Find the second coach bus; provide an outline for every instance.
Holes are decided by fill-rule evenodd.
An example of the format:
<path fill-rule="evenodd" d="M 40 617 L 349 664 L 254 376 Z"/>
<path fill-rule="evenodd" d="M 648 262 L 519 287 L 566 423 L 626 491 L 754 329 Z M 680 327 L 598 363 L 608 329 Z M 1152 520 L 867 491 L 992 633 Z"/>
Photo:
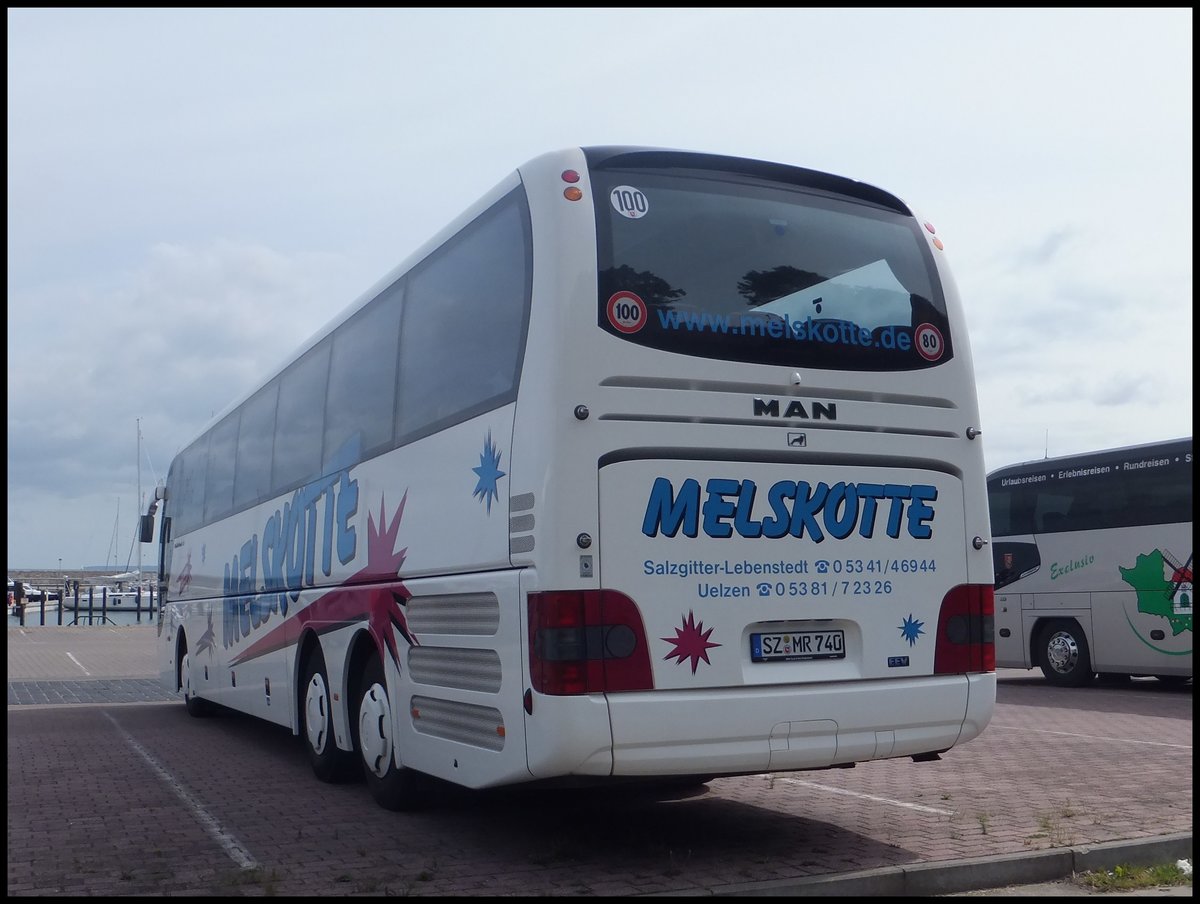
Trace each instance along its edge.
<path fill-rule="evenodd" d="M 1192 441 L 1189 437 L 1016 464 L 993 472 L 988 479 L 996 593 L 996 656 L 999 667 L 1039 668 L 1052 684 L 1072 686 L 1088 685 L 1099 673 L 1113 680 L 1152 675 L 1167 683 L 1184 683 L 1192 677 L 1193 550 L 1192 545 Z"/>
<path fill-rule="evenodd" d="M 995 681 L 986 489 L 970 343 L 940 237 L 897 196 L 854 180 L 787 165 L 693 152 L 597 146 L 550 153 L 521 166 L 370 290 L 267 380 L 225 411 L 173 460 L 162 499 L 160 655 L 163 680 L 197 714 L 225 706 L 287 726 L 303 739 L 317 776 L 330 781 L 361 771 L 379 803 L 398 810 L 423 801 L 430 775 L 474 788 L 529 782 L 662 781 L 833 767 L 898 757 L 927 761 L 981 733 L 994 711 Z"/>

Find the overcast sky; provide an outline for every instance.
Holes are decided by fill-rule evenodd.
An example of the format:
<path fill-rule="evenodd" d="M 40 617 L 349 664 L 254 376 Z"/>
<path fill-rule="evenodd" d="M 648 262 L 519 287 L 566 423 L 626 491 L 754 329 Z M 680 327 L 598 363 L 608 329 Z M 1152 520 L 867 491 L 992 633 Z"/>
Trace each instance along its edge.
<path fill-rule="evenodd" d="M 574 145 L 637 144 L 741 155 L 825 170 L 878 185 L 900 196 L 937 227 L 964 301 L 979 385 L 986 466 L 1192 434 L 1193 9 L 1080 10 L 450 9 L 380 10 L 71 10 L 8 9 L 8 568 L 137 564 L 133 538 L 139 479 L 144 496 L 165 476 L 172 457 L 219 411 L 275 369 L 287 354 L 511 170 L 545 151 Z"/>

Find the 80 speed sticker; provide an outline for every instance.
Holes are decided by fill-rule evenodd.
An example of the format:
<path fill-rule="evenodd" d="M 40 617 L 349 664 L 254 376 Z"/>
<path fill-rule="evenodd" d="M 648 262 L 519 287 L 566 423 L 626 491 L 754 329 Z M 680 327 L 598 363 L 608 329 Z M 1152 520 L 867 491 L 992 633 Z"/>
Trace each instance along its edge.
<path fill-rule="evenodd" d="M 941 333 L 935 326 L 929 323 L 921 323 L 914 331 L 914 344 L 918 353 L 925 359 L 929 361 L 938 361 L 944 353 L 944 341 Z"/>
<path fill-rule="evenodd" d="M 619 291 L 611 296 L 607 304 L 607 317 L 612 326 L 622 333 L 631 334 L 640 331 L 645 324 L 647 317 L 647 309 L 643 300 L 637 295 L 628 291 Z"/>

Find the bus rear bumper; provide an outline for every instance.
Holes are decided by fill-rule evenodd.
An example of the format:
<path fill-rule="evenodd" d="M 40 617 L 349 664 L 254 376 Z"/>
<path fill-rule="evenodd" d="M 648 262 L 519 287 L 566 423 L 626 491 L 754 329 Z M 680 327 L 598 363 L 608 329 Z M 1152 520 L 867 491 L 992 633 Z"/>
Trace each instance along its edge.
<path fill-rule="evenodd" d="M 943 751 L 978 736 L 990 720 L 995 701 L 995 673 L 901 679 L 694 691 L 662 691 L 609 695 L 613 741 L 613 775 L 634 776 L 756 772 L 807 769 Z M 721 712 L 719 722 L 711 716 Z"/>

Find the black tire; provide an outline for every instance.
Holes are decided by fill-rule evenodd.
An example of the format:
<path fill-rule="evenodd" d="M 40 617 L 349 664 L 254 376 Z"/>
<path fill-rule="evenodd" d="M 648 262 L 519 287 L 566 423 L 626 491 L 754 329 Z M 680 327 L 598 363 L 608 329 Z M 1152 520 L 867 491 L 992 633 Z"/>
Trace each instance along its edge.
<path fill-rule="evenodd" d="M 658 781 L 661 786 L 671 788 L 679 789 L 698 790 L 705 786 L 716 777 L 712 775 L 690 775 L 688 776 L 676 776 L 664 778 Z"/>
<path fill-rule="evenodd" d="M 353 752 L 338 749 L 335 737 L 331 709 L 331 692 L 326 665 L 320 646 L 314 646 L 307 656 L 301 693 L 301 720 L 302 736 L 314 774 L 323 782 L 335 783 L 346 781 L 354 776 L 357 761 Z"/>
<path fill-rule="evenodd" d="M 180 666 L 180 687 L 184 694 L 185 707 L 189 715 L 198 718 L 206 717 L 212 714 L 213 708 L 211 703 L 196 695 L 191 684 L 189 652 L 185 646 Z"/>
<path fill-rule="evenodd" d="M 1156 680 L 1167 686 L 1181 686 L 1192 680 L 1191 676 L 1175 675 L 1155 675 Z"/>
<path fill-rule="evenodd" d="M 1091 683 L 1095 677 L 1090 658 L 1090 650 L 1086 637 L 1076 621 L 1068 619 L 1049 621 L 1039 634 L 1038 659 L 1040 667 L 1049 683 L 1063 687 L 1082 687 Z"/>
<path fill-rule="evenodd" d="M 666 778 L 652 783 L 651 788 L 656 791 L 659 798 L 663 800 L 684 800 L 699 796 L 709 792 L 708 783 L 712 781 L 715 776 L 707 775 L 692 775 Z"/>
<path fill-rule="evenodd" d="M 361 756 L 364 779 L 374 799 L 383 808 L 394 811 L 414 810 L 427 803 L 428 788 L 424 776 L 409 768 L 397 766 L 391 702 L 388 693 L 382 665 L 376 656 L 372 656 L 367 663 L 362 678 L 355 714 L 355 745 Z"/>

